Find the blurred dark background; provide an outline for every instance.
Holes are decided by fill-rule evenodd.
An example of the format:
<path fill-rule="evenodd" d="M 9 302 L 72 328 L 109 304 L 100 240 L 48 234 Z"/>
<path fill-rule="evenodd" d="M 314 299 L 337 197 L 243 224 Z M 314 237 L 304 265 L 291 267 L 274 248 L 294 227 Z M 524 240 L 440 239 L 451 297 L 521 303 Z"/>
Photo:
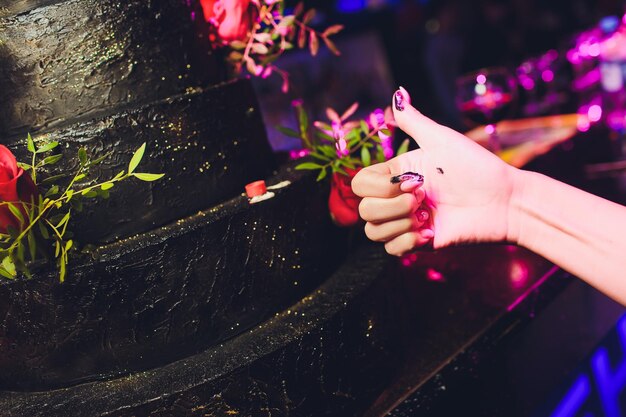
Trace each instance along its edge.
<path fill-rule="evenodd" d="M 488 66 L 503 65 L 514 67 L 527 58 L 537 55 L 550 49 L 562 49 L 568 44 L 575 33 L 596 25 L 601 18 L 607 15 L 622 15 L 624 2 L 619 0 L 423 0 L 318 0 L 305 3 L 324 12 L 329 22 L 339 22 L 346 25 L 345 36 L 352 32 L 372 29 L 379 33 L 382 39 L 394 80 L 412 92 L 414 99 L 424 112 L 444 122 L 456 124 L 456 120 L 446 120 L 448 102 L 437 99 L 443 94 L 451 94 L 452 80 L 462 73 Z"/>
<path fill-rule="evenodd" d="M 572 45 L 574 35 L 597 25 L 601 18 L 608 15 L 623 16 L 625 2 L 621 0 L 478 0 L 474 1 L 452 0 L 305 0 L 305 6 L 319 11 L 312 25 L 320 28 L 339 23 L 345 25 L 345 30 L 334 37 L 343 53 L 343 57 L 325 56 L 310 58 L 305 52 L 296 52 L 282 63 L 292 75 L 292 90 L 282 100 L 274 96 L 277 86 L 257 83 L 269 127 L 276 124 L 289 124 L 283 108 L 289 107 L 289 100 L 303 97 L 314 113 L 321 115 L 324 107 L 331 106 L 339 110 L 346 109 L 353 101 L 360 100 L 363 111 L 386 106 L 391 93 L 400 84 L 411 93 L 414 103 L 421 111 L 440 122 L 461 130 L 469 128 L 461 119 L 454 103 L 455 78 L 466 72 L 494 65 L 506 66 L 513 70 L 526 59 L 534 57 L 552 49 L 564 52 Z M 363 86 L 343 91 L 347 84 L 363 82 L 363 78 L 371 78 L 366 93 Z M 326 69 L 313 74 L 310 66 L 324 65 Z M 291 147 L 287 145 L 272 140 L 277 148 Z M 370 48 L 362 46 L 373 39 L 375 44 Z M 329 61 L 331 65 L 316 63 L 319 59 Z M 344 73 L 343 80 L 335 74 L 338 71 Z M 356 38 L 360 38 L 360 47 L 355 45 Z M 363 41 L 364 33 L 369 40 Z M 375 75 L 367 77 L 368 71 Z"/>

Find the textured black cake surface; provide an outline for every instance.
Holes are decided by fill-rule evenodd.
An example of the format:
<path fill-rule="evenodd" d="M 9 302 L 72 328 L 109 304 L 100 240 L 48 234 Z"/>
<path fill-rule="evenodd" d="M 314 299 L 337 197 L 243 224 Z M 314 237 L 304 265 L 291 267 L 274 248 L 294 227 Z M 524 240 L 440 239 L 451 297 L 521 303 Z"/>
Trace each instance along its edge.
<path fill-rule="evenodd" d="M 53 274 L 44 272 L 33 279 L 0 283 L 0 387 L 11 390 L 34 390 L 71 385 L 83 381 L 103 378 L 158 366 L 197 352 L 235 335 L 268 318 L 301 297 L 324 280 L 343 257 L 345 249 L 341 233 L 331 224 L 324 201 L 318 197 L 324 192 L 311 176 L 285 169 L 268 184 L 291 179 L 292 184 L 275 192 L 274 198 L 252 205 L 242 196 L 164 227 L 96 249 L 90 257 L 74 264 L 65 283 L 60 285 Z"/>
<path fill-rule="evenodd" d="M 76 118 L 93 116 L 120 105 L 137 105 L 183 93 L 187 88 L 211 85 L 224 81 L 228 73 L 223 58 L 214 54 L 207 40 L 206 31 L 196 0 L 129 0 L 123 1 L 103 0 L 28 1 L 14 2 L 10 0 L 0 3 L 0 137 L 7 138 L 67 122 Z"/>
<path fill-rule="evenodd" d="M 271 148 L 268 143 L 263 123 L 254 92 L 248 80 L 240 80 L 119 112 L 109 116 L 85 121 L 35 137 L 37 144 L 56 140 L 62 145 L 57 149 L 65 155 L 61 162 L 50 171 L 50 175 L 72 172 L 78 163 L 77 152 L 83 146 L 94 158 L 105 155 L 110 155 L 102 164 L 94 168 L 88 180 L 92 182 L 110 179 L 122 170 L 126 169 L 134 151 L 147 142 L 147 152 L 137 171 L 166 174 L 164 179 L 149 183 L 132 180 L 121 183 L 112 190 L 109 200 L 98 199 L 86 204 L 84 212 L 75 214 L 72 227 L 77 241 L 83 244 L 88 243 L 108 242 L 148 230 L 189 215 L 241 193 L 246 183 L 267 177 L 276 166 Z M 8 144 L 20 160 L 29 160 L 25 142 L 23 138 Z"/>
<path fill-rule="evenodd" d="M 0 392 L 0 406 L 11 411 L 14 416 L 191 416 L 195 417 L 218 416 L 354 416 L 361 415 L 375 394 L 390 381 L 395 365 L 403 359 L 397 342 L 410 326 L 403 320 L 405 307 L 399 301 L 406 296 L 388 276 L 379 276 L 388 259 L 381 247 L 369 247 L 345 264 L 322 284 L 285 310 L 253 329 L 201 353 L 159 368 L 115 379 L 42 392 Z"/>

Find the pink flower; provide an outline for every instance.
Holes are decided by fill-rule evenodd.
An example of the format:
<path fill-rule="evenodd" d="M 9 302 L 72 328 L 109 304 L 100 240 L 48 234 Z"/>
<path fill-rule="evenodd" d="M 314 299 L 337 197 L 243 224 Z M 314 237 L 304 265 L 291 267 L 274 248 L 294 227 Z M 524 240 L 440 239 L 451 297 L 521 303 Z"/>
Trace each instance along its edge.
<path fill-rule="evenodd" d="M 368 124 L 370 129 L 383 130 L 390 130 L 392 133 L 396 125 L 390 106 L 384 111 L 381 109 L 377 109 L 372 112 L 368 118 Z M 387 160 L 390 159 L 394 156 L 393 143 L 393 137 L 382 132 L 378 132 L 378 136 L 380 137 L 384 155 Z"/>

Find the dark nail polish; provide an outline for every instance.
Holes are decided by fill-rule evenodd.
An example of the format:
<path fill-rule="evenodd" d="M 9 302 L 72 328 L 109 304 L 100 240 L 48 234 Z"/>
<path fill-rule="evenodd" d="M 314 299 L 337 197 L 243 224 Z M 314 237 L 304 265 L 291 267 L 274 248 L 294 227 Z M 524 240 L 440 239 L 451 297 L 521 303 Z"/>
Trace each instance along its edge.
<path fill-rule="evenodd" d="M 444 172 L 442 168 L 438 167 L 436 169 L 439 174 L 444 174 Z"/>
<path fill-rule="evenodd" d="M 418 173 L 409 172 L 405 172 L 405 173 L 391 177 L 390 182 L 394 184 L 401 183 L 407 181 L 413 181 L 421 183 L 425 182 L 424 181 L 424 176 Z"/>
<path fill-rule="evenodd" d="M 396 110 L 401 111 L 405 110 L 404 109 L 404 98 L 401 91 L 399 91 L 399 90 L 395 92 L 394 97 L 394 103 Z"/>

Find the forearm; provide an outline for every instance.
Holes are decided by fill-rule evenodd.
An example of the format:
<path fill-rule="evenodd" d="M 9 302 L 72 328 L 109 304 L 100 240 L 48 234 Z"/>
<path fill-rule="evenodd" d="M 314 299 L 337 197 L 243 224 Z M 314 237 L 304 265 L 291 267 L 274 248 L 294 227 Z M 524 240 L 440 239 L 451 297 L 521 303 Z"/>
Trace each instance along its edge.
<path fill-rule="evenodd" d="M 537 253 L 587 282 L 616 300 L 626 305 L 626 207 L 613 203 L 540 174 L 519 170 L 517 174 L 518 187 L 512 198 L 509 220 L 510 240 Z"/>

